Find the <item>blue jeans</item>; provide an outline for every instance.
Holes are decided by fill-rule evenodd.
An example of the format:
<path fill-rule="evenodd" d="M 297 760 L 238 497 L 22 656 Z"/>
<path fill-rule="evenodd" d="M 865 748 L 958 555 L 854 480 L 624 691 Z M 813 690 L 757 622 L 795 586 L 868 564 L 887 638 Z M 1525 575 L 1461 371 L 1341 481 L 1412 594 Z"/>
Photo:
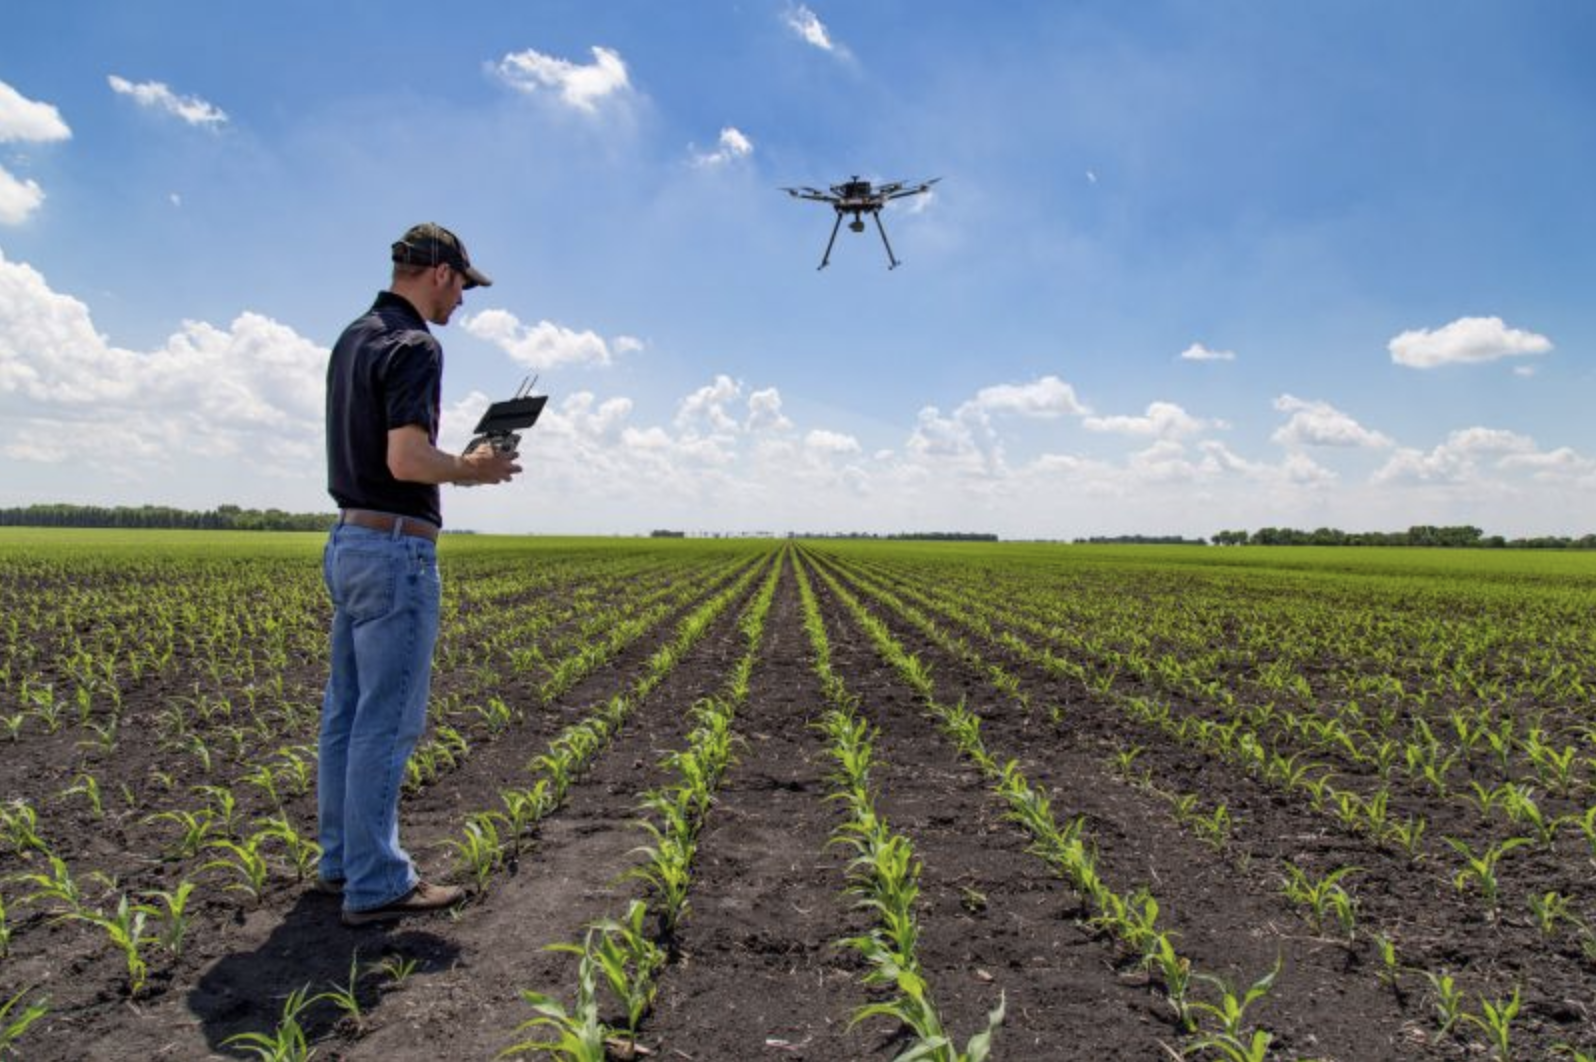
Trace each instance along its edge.
<path fill-rule="evenodd" d="M 333 605 L 330 675 L 324 698 L 319 743 L 318 790 L 320 873 L 325 880 L 344 880 L 343 906 L 349 911 L 372 910 L 402 897 L 420 880 L 398 837 L 398 805 L 407 761 L 425 727 L 433 649 L 438 635 L 441 586 L 433 542 L 341 523 L 332 531 L 323 556 L 324 577 Z"/>

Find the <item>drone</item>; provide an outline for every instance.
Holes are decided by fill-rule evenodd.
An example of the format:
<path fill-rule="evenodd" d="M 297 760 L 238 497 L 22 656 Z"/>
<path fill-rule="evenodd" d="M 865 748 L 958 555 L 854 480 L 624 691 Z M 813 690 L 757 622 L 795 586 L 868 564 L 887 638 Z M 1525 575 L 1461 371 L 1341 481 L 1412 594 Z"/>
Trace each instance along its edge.
<path fill-rule="evenodd" d="M 867 213 L 874 219 L 888 256 L 890 270 L 901 264 L 895 257 L 880 218 L 880 212 L 888 201 L 928 192 L 941 178 L 933 178 L 914 185 L 899 181 L 873 186 L 871 182 L 855 175 L 842 184 L 831 186 L 828 193 L 811 187 L 783 188 L 790 195 L 797 198 L 830 203 L 836 212 L 836 218 L 826 250 L 818 269 L 824 269 L 829 263 L 829 258 L 844 215 L 850 213 L 854 216 L 848 227 L 855 233 L 863 232 L 865 227 L 862 216 Z"/>

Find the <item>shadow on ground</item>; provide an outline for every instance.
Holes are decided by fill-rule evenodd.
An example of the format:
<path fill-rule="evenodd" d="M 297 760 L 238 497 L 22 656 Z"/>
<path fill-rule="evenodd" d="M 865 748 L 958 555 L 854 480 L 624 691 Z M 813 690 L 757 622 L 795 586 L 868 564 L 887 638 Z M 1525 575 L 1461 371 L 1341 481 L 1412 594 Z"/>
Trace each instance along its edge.
<path fill-rule="evenodd" d="M 351 965 L 359 964 L 353 994 L 363 1014 L 370 1014 L 382 1005 L 385 988 L 395 983 L 397 967 L 412 962 L 415 974 L 448 970 L 458 955 L 458 947 L 434 934 L 399 923 L 351 929 L 340 924 L 338 900 L 309 892 L 300 898 L 257 949 L 229 953 L 204 972 L 188 996 L 188 1009 L 197 1018 L 209 1048 L 219 1053 L 238 1052 L 239 1045 L 227 1046 L 227 1039 L 245 1033 L 275 1034 L 289 995 L 306 988 L 306 997 L 351 989 Z M 315 1041 L 353 1020 L 336 1003 L 323 999 L 305 1008 L 298 1020 L 308 1040 Z"/>

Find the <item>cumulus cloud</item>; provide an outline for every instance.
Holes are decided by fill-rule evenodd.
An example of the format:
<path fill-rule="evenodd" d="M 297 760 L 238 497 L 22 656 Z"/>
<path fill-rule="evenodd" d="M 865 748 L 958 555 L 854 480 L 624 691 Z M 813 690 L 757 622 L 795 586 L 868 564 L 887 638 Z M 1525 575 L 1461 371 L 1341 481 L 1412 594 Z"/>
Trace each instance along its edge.
<path fill-rule="evenodd" d="M 723 165 L 750 155 L 754 149 L 753 144 L 746 135 L 734 127 L 729 126 L 722 129 L 719 137 L 718 148 L 714 151 L 702 153 L 695 152 L 693 156 L 694 164 L 701 167 L 710 167 Z"/>
<path fill-rule="evenodd" d="M 1019 416 L 1047 418 L 1091 412 L 1077 398 L 1072 386 L 1053 375 L 1047 375 L 1027 384 L 1018 385 L 1002 384 L 981 389 L 969 405 L 986 413 L 1011 413 Z"/>
<path fill-rule="evenodd" d="M 1296 447 L 1381 448 L 1392 445 L 1392 441 L 1381 432 L 1363 427 L 1353 417 L 1323 401 L 1307 401 L 1285 393 L 1275 400 L 1274 409 L 1291 415 L 1287 422 L 1272 435 L 1273 441 L 1282 445 Z"/>
<path fill-rule="evenodd" d="M 1180 353 L 1179 357 L 1183 360 L 1203 362 L 1212 361 L 1234 361 L 1237 357 L 1233 351 L 1225 350 L 1211 350 L 1199 342 L 1192 344 Z"/>
<path fill-rule="evenodd" d="M 591 49 L 594 62 L 584 65 L 544 54 L 531 49 L 508 54 L 491 68 L 499 78 L 512 88 L 527 94 L 536 94 L 544 90 L 554 90 L 562 102 L 584 113 L 594 114 L 600 101 L 630 89 L 630 83 L 626 64 L 616 50 L 596 46 Z"/>
<path fill-rule="evenodd" d="M 6 82 L 0 80 L 0 142 L 49 142 L 70 139 L 71 131 L 61 117 L 57 108 L 51 104 L 28 99 Z"/>
<path fill-rule="evenodd" d="M 954 410 L 951 416 L 944 416 L 936 405 L 921 409 L 916 424 L 905 446 L 910 454 L 922 459 L 939 460 L 963 471 L 990 476 L 1003 474 L 1006 470 L 1001 439 L 993 417 L 1003 415 L 1034 419 L 1054 419 L 1062 416 L 1088 414 L 1091 410 L 1078 399 L 1072 386 L 1050 374 L 1025 384 L 1003 384 L 986 387 Z"/>
<path fill-rule="evenodd" d="M 204 127 L 218 127 L 228 122 L 228 116 L 218 107 L 196 96 L 179 96 L 165 84 L 157 81 L 135 83 L 117 75 L 108 75 L 108 84 L 114 92 L 131 98 L 142 107 L 158 110 L 176 117 L 190 125 Z"/>
<path fill-rule="evenodd" d="M 1415 368 L 1427 369 L 1445 365 L 1489 362 L 1504 358 L 1544 354 L 1552 349 L 1552 342 L 1543 335 L 1507 327 L 1501 317 L 1464 317 L 1432 331 L 1422 329 L 1405 331 L 1389 341 L 1388 348 L 1395 363 Z"/>
<path fill-rule="evenodd" d="M 25 221 L 44 202 L 45 194 L 34 180 L 18 179 L 0 165 L 0 224 L 18 225 Z"/>
<path fill-rule="evenodd" d="M 713 382 L 700 388 L 682 400 L 676 418 L 676 423 L 679 427 L 688 428 L 707 426 L 714 433 L 730 434 L 735 432 L 739 425 L 737 418 L 729 414 L 726 407 L 742 397 L 742 385 L 726 374 L 718 374 Z"/>
<path fill-rule="evenodd" d="M 790 430 L 793 422 L 782 413 L 782 401 L 778 390 L 772 387 L 753 392 L 749 397 L 748 404 L 747 430 L 751 432 L 776 432 Z"/>
<path fill-rule="evenodd" d="M 270 318 L 246 311 L 225 327 L 188 320 L 156 350 L 136 351 L 114 346 L 95 330 L 87 306 L 70 296 L 54 292 L 36 269 L 0 257 L 0 407 L 14 432 L 5 444 L 14 458 L 48 454 L 51 440 L 65 437 L 52 427 L 62 422 L 94 423 L 118 457 L 159 457 L 165 453 L 237 454 L 254 463 L 268 463 L 273 455 L 297 456 L 313 452 L 320 436 L 326 350 Z M 106 409 L 118 411 L 108 423 Z"/>
<path fill-rule="evenodd" d="M 1376 483 L 1426 482 L 1459 484 L 1475 480 L 1484 468 L 1535 465 L 1538 454 L 1533 438 L 1511 431 L 1481 427 L 1452 431 L 1445 441 L 1428 452 L 1410 448 L 1399 449 L 1373 477 Z"/>
<path fill-rule="evenodd" d="M 29 142 L 51 142 L 69 139 L 72 133 L 53 105 L 28 99 L 7 83 L 0 81 L 0 143 Z M 0 224 L 19 225 L 41 206 L 46 195 L 36 181 L 16 176 L 0 165 Z"/>
<path fill-rule="evenodd" d="M 804 444 L 807 449 L 813 452 L 830 455 L 855 454 L 861 452 L 861 447 L 856 438 L 850 435 L 822 429 L 813 429 L 805 435 Z"/>
<path fill-rule="evenodd" d="M 1223 421 L 1211 421 L 1191 416 L 1178 404 L 1156 401 L 1149 404 L 1143 416 L 1124 416 L 1088 417 L 1082 423 L 1085 428 L 1092 431 L 1140 436 L 1153 436 L 1169 439 L 1196 434 L 1211 427 L 1227 427 Z"/>
<path fill-rule="evenodd" d="M 532 325 L 523 325 L 515 315 L 502 309 L 489 309 L 464 319 L 463 326 L 468 333 L 498 347 L 520 364 L 538 371 L 573 365 L 606 366 L 611 364 L 613 355 L 638 351 L 643 347 L 641 341 L 629 336 L 616 337 L 612 345 L 591 330 L 577 331 L 544 320 Z"/>

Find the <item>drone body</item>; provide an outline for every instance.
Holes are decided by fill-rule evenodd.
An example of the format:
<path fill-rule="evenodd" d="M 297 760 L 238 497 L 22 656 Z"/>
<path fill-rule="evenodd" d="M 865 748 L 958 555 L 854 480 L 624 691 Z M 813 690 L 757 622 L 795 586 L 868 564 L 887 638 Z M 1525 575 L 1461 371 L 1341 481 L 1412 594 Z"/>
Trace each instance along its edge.
<path fill-rule="evenodd" d="M 880 219 L 880 210 L 891 200 L 926 193 L 941 178 L 933 178 L 914 185 L 899 181 L 876 185 L 855 175 L 845 182 L 830 187 L 829 192 L 807 187 L 784 188 L 792 197 L 828 203 L 834 207 L 836 218 L 819 270 L 826 268 L 843 216 L 851 214 L 850 230 L 857 233 L 864 231 L 863 215 L 868 214 L 874 219 L 888 256 L 890 270 L 901 264 L 895 257 Z"/>

